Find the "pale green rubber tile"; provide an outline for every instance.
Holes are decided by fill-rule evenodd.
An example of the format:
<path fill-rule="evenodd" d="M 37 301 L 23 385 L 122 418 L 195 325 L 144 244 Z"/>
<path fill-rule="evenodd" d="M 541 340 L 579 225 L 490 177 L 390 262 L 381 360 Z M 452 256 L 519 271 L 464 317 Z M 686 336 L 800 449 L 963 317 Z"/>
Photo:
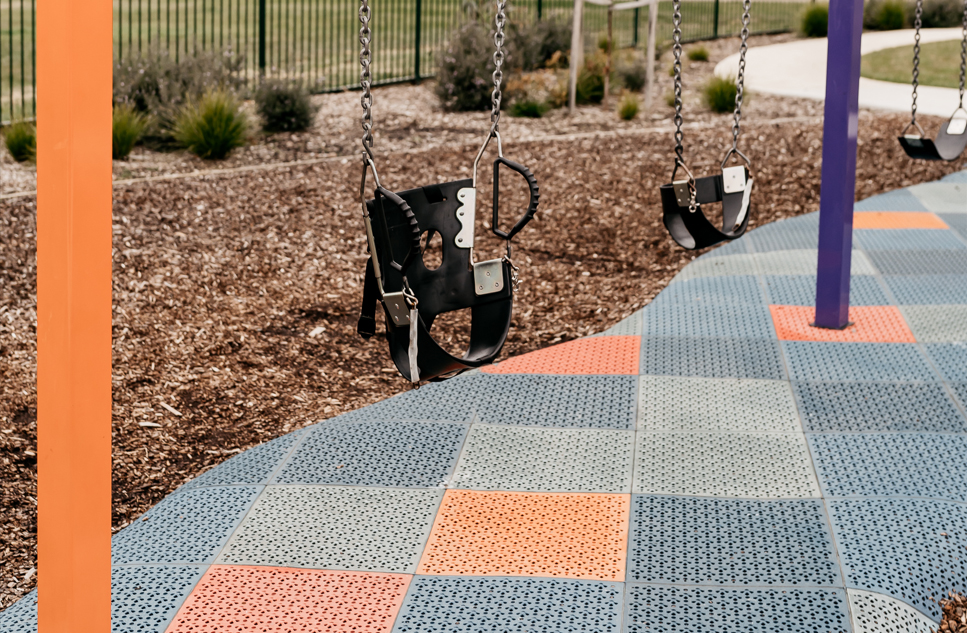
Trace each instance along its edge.
<path fill-rule="evenodd" d="M 754 254 L 759 273 L 763 275 L 815 275 L 817 270 L 818 251 L 810 249 L 796 250 L 776 251 Z M 851 260 L 851 275 L 875 275 L 876 270 L 862 251 L 853 250 Z"/>
<path fill-rule="evenodd" d="M 932 633 L 939 625 L 916 609 L 897 599 L 879 593 L 856 589 L 847 589 L 850 605 L 854 633 Z"/>
<path fill-rule="evenodd" d="M 641 336 L 643 327 L 643 317 L 640 310 L 604 331 L 591 336 Z"/>
<path fill-rule="evenodd" d="M 744 498 L 819 498 L 820 491 L 812 466 L 804 435 L 800 433 L 677 432 L 639 432 L 637 436 L 633 493 L 643 494 Z"/>
<path fill-rule="evenodd" d="M 930 211 L 934 213 L 967 213 L 967 183 L 945 182 L 932 182 L 909 187 L 908 190 Z"/>
<path fill-rule="evenodd" d="M 675 281 L 684 281 L 695 278 L 720 276 L 756 275 L 756 268 L 754 255 L 746 254 L 738 254 L 721 257 L 702 257 L 692 262 L 682 269 L 675 277 Z"/>
<path fill-rule="evenodd" d="M 918 305 L 900 307 L 906 321 L 918 342 L 930 343 L 943 342 L 967 342 L 967 306 L 963 305 Z"/>
<path fill-rule="evenodd" d="M 793 395 L 788 382 L 773 380 L 659 376 L 641 376 L 639 383 L 639 399 L 637 429 L 641 431 L 733 431 L 756 432 L 795 432 L 801 429 Z"/>
<path fill-rule="evenodd" d="M 631 493 L 632 465 L 634 449 L 634 432 L 629 430 L 526 428 L 497 425 L 474 424 L 466 441 L 450 487 L 463 489 L 546 492 Z"/>

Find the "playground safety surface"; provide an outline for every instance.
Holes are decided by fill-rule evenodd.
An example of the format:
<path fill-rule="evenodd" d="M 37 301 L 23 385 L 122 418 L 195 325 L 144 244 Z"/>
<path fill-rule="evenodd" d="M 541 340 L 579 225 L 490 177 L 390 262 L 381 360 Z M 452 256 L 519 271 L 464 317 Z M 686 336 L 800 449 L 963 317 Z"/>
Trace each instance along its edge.
<path fill-rule="evenodd" d="M 245 452 L 187 483 L 113 538 L 113 630 L 177 633 L 191 631 L 521 631 L 899 633 L 928 631 L 941 619 L 940 598 L 967 587 L 967 301 L 950 289 L 967 286 L 967 171 L 938 181 L 870 198 L 856 205 L 866 219 L 855 232 L 852 326 L 839 333 L 809 329 L 818 216 L 812 214 L 767 225 L 691 263 L 650 305 L 604 333 L 515 357 L 485 370 L 421 388 L 292 433 Z M 2 633 L 36 631 L 35 592 L 0 614 Z"/>

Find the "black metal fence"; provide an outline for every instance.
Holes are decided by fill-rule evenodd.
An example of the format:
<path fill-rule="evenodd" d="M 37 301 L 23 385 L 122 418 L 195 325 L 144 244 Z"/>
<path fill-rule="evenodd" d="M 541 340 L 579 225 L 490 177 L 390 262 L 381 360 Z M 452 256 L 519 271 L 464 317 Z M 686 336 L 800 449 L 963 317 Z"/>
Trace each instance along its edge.
<path fill-rule="evenodd" d="M 245 79 L 253 86 L 262 76 L 289 78 L 303 82 L 312 92 L 335 91 L 355 86 L 358 80 L 358 3 L 354 0 L 114 0 L 114 48 L 117 61 L 140 55 L 169 54 L 177 59 L 194 54 L 196 50 L 216 50 L 241 57 Z M 388 83 L 431 77 L 436 69 L 436 56 L 451 31 L 467 18 L 464 8 L 467 0 L 371 0 L 375 82 Z M 0 123 L 35 116 L 35 4 L 37 0 L 0 0 Z M 685 40 L 709 39 L 736 34 L 740 28 L 741 0 L 683 0 L 683 27 Z M 804 1 L 756 0 L 753 7 L 752 30 L 757 33 L 793 30 Z M 572 20 L 573 0 L 511 0 L 509 20 L 526 23 L 542 19 Z M 612 25 L 618 47 L 642 45 L 647 37 L 648 8 L 616 11 Z M 593 46 L 606 30 L 607 8 L 585 3 L 584 33 L 586 46 Z M 661 0 L 658 12 L 659 39 L 669 39 L 671 30 L 671 1 Z"/>

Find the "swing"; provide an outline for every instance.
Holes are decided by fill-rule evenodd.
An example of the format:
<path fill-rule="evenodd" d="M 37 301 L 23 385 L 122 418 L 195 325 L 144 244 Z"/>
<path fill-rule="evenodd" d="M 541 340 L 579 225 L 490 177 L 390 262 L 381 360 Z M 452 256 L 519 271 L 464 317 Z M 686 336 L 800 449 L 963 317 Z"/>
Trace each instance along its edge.
<path fill-rule="evenodd" d="M 681 37 L 681 0 L 673 0 L 674 73 L 676 141 L 674 166 L 670 183 L 659 187 L 663 213 L 663 223 L 675 241 L 685 249 L 696 250 L 741 237 L 748 227 L 750 203 L 753 180 L 750 174 L 751 162 L 737 147 L 739 135 L 744 82 L 745 60 L 749 32 L 751 0 L 743 0 L 743 10 L 737 90 L 732 129 L 732 146 L 721 163 L 721 174 L 695 178 L 683 159 Z M 722 203 L 723 229 L 718 229 L 705 215 L 702 205 Z M 740 159 L 744 164 L 727 166 L 732 157 Z M 679 169 L 684 172 L 684 179 L 676 180 Z"/>
<path fill-rule="evenodd" d="M 915 37 L 912 80 L 912 112 L 911 121 L 901 133 L 898 140 L 908 156 L 915 159 L 952 161 L 958 158 L 967 146 L 967 111 L 964 107 L 965 75 L 967 68 L 967 0 L 964 4 L 963 25 L 963 36 L 961 44 L 961 59 L 959 80 L 959 105 L 949 120 L 941 126 L 936 139 L 925 138 L 924 130 L 916 120 L 920 46 L 920 32 L 923 0 L 917 0 L 915 12 Z M 918 134 L 906 134 L 911 128 L 915 128 Z"/>
<path fill-rule="evenodd" d="M 491 128 L 475 159 L 471 178 L 394 193 L 381 186 L 372 151 L 371 40 L 369 0 L 360 0 L 361 83 L 363 91 L 363 168 L 360 194 L 370 256 L 366 266 L 362 308 L 356 331 L 366 340 L 376 333 L 376 303 L 382 303 L 391 357 L 402 375 L 415 384 L 422 380 L 441 380 L 492 362 L 501 350 L 510 328 L 514 293 L 519 283 L 518 270 L 512 259 L 511 240 L 532 219 L 538 208 L 539 190 L 536 180 L 527 168 L 503 156 L 499 127 L 506 0 L 497 0 Z M 492 232 L 506 242 L 506 256 L 478 263 L 474 259 L 474 231 L 478 165 L 491 140 L 496 138 L 498 156 L 494 163 Z M 507 232 L 499 228 L 499 183 L 501 167 L 523 176 L 529 189 L 529 204 L 522 218 Z M 470 344 L 462 358 L 450 354 L 437 343 L 431 332 L 436 317 L 443 313 L 469 308 L 471 312 Z M 427 246 L 436 233 L 442 237 L 442 264 L 433 270 L 424 263 L 422 238 L 425 232 Z M 371 170 L 375 184 L 375 197 L 367 200 L 367 174 Z"/>

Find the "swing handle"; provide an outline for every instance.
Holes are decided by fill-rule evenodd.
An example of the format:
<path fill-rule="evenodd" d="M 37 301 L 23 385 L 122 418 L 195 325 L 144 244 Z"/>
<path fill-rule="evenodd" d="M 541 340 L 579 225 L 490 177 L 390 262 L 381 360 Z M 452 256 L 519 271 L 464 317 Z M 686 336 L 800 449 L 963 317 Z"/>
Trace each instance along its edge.
<path fill-rule="evenodd" d="M 421 232 L 417 218 L 408 204 L 397 194 L 380 186 L 376 186 L 377 204 L 380 208 L 381 221 L 386 229 L 387 246 L 390 250 L 391 256 L 390 265 L 397 270 L 404 273 L 412 260 L 421 251 Z M 400 210 L 408 222 L 411 234 L 410 245 L 402 263 L 396 261 L 391 244 L 388 240 L 389 235 L 385 212 L 384 213 L 381 207 L 383 197 Z"/>
<path fill-rule="evenodd" d="M 524 166 L 501 156 L 495 160 L 493 168 L 493 207 L 492 230 L 495 235 L 509 241 L 527 225 L 537 212 L 540 194 L 538 184 L 532 172 Z M 529 205 L 524 215 L 509 232 L 505 232 L 498 228 L 499 216 L 499 165 L 504 165 L 523 176 L 529 186 Z"/>

